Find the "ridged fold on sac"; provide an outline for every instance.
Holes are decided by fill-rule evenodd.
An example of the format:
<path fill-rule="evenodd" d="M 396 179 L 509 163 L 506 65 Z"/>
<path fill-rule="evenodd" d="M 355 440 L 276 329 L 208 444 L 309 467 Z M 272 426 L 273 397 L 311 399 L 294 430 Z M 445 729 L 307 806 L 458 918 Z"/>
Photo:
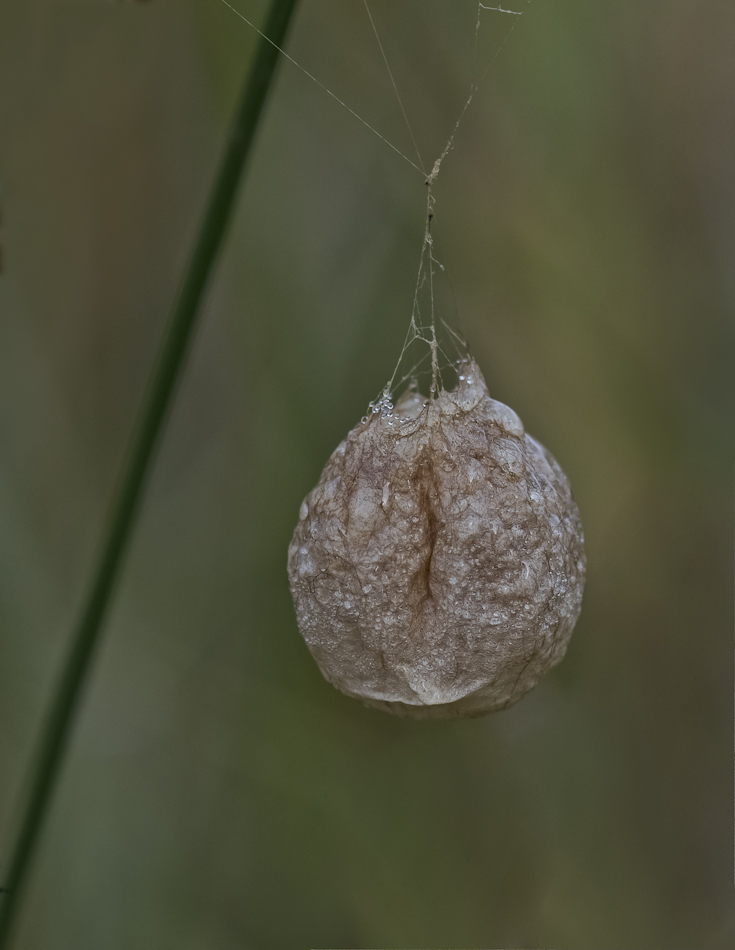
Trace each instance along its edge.
<path fill-rule="evenodd" d="M 392 412 L 375 412 L 354 428 L 331 456 L 316 487 L 305 499 L 289 551 L 288 571 L 300 629 L 324 676 L 344 693 L 396 714 L 423 717 L 475 716 L 509 706 L 535 685 L 541 676 L 562 659 L 580 611 L 585 573 L 584 541 L 579 513 L 565 475 L 550 453 L 527 433 L 514 410 L 490 398 L 479 367 L 470 358 L 461 365 L 457 389 L 427 400 L 414 392 L 407 393 Z"/>

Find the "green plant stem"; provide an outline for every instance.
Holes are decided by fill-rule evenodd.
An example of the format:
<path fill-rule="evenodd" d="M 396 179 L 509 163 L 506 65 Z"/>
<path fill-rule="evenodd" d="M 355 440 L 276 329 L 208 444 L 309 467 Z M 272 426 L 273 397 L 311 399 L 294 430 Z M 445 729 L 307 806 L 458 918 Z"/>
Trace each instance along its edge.
<path fill-rule="evenodd" d="M 261 37 L 230 134 L 226 149 L 160 356 L 155 368 L 126 463 L 100 555 L 41 738 L 35 764 L 0 899 L 0 950 L 6 950 L 32 861 L 59 776 L 69 736 L 129 540 L 158 443 L 190 343 L 201 300 L 230 219 L 238 187 L 273 79 L 279 54 L 274 45 L 282 46 L 298 0 L 272 0 L 263 32 L 273 43 Z"/>

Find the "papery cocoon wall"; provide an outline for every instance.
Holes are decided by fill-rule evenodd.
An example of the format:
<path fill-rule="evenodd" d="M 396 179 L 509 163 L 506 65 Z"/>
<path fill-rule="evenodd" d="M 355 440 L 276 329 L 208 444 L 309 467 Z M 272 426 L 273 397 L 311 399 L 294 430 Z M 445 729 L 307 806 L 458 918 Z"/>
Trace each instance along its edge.
<path fill-rule="evenodd" d="M 410 390 L 392 410 L 375 411 L 348 434 L 329 460 L 316 487 L 305 499 L 289 551 L 288 570 L 300 630 L 325 677 L 344 693 L 394 713 L 418 717 L 473 716 L 507 707 L 534 686 L 542 675 L 562 659 L 580 610 L 586 570 L 581 520 L 566 477 L 550 453 L 527 433 L 515 412 L 490 397 L 478 366 L 469 358 L 460 367 L 458 388 L 429 400 Z"/>

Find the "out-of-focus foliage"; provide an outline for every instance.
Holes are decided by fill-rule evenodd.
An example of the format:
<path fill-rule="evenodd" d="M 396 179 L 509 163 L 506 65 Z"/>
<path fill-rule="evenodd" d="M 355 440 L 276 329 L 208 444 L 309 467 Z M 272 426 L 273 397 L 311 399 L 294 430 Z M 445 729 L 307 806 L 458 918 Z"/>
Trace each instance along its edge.
<path fill-rule="evenodd" d="M 285 554 L 298 509 L 329 454 L 390 377 L 406 329 L 422 232 L 425 189 L 418 173 L 285 61 L 157 465 L 39 858 L 18 942 L 19 950 L 440 947 L 668 950 L 733 946 L 731 724 L 733 260 L 735 256 L 735 11 L 731 2 L 536 0 L 519 19 L 486 11 L 476 57 L 480 70 L 493 58 L 513 20 L 519 20 L 468 114 L 436 189 L 438 254 L 449 267 L 463 327 L 495 397 L 512 405 L 568 472 L 585 524 L 589 568 L 584 610 L 565 662 L 512 710 L 476 722 L 404 722 L 362 708 L 324 683 L 298 634 L 286 581 Z M 3 222 L 0 309 L 0 834 L 6 848 L 33 741 L 80 602 L 130 428 L 196 230 L 233 104 L 254 47 L 253 33 L 218 0 L 170 0 L 114 5 L 98 0 L 25 0 L 0 7 L 0 210 Z M 372 0 L 373 11 L 424 154 L 435 158 L 467 94 L 477 4 L 472 0 Z M 303 0 L 289 46 L 291 54 L 408 154 L 411 147 L 361 1 Z M 248 17 L 262 22 L 264 2 L 236 0 Z"/>

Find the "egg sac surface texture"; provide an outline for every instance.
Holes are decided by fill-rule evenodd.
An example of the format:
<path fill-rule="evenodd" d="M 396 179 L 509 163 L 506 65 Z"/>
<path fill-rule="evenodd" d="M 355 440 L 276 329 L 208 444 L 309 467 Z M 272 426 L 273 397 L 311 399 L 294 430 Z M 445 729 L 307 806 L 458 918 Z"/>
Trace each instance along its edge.
<path fill-rule="evenodd" d="M 375 412 L 352 430 L 331 456 L 316 487 L 305 499 L 289 551 L 289 576 L 299 627 L 324 676 L 342 692 L 399 715 L 439 718 L 480 715 L 513 704 L 563 657 L 580 610 L 585 576 L 584 542 L 579 513 L 565 475 L 549 452 L 526 432 L 513 410 L 490 398 L 479 367 L 469 358 L 461 367 L 458 389 L 412 404 L 401 414 L 401 401 L 391 414 Z"/>

